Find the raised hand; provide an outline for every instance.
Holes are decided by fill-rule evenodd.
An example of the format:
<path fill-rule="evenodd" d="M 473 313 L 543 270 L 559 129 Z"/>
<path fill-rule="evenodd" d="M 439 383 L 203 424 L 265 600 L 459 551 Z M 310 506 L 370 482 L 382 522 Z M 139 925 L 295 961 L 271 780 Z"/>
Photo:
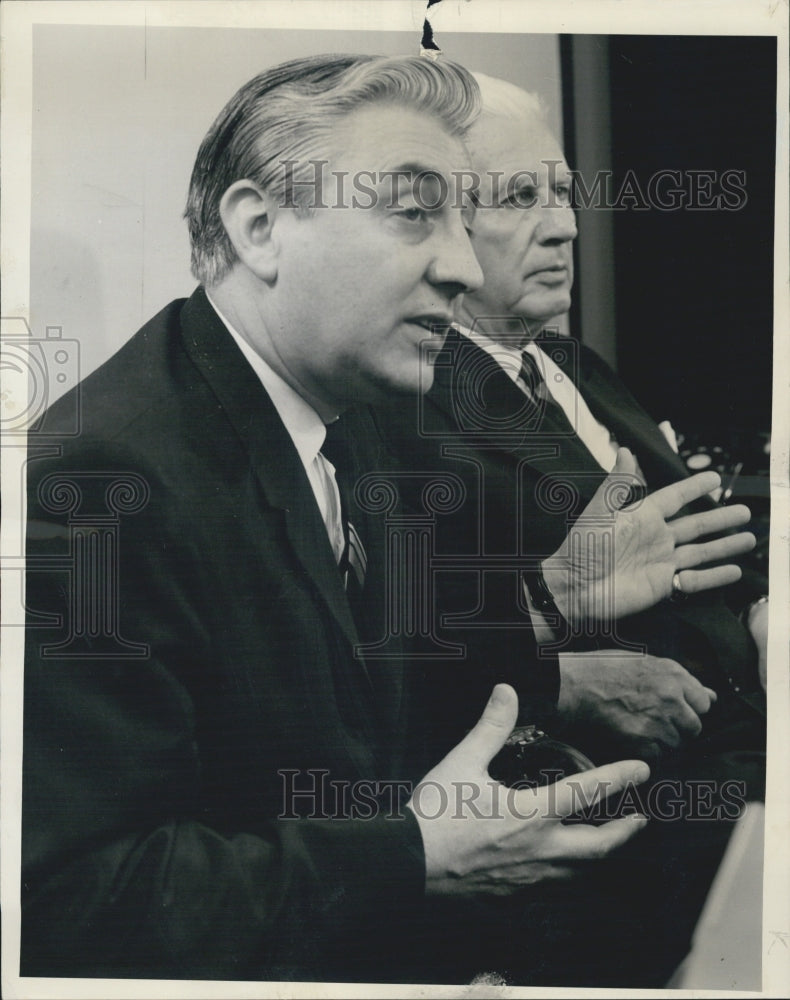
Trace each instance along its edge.
<path fill-rule="evenodd" d="M 598 826 L 582 823 L 564 825 L 562 820 L 589 805 L 632 784 L 640 784 L 650 775 L 647 765 L 638 760 L 622 761 L 574 775 L 538 789 L 509 789 L 490 778 L 487 767 L 514 728 L 518 709 L 518 698 L 510 685 L 498 684 L 475 728 L 419 783 L 409 803 L 418 820 L 424 844 L 426 864 L 426 893 L 508 895 L 527 885 L 546 880 L 570 877 L 581 863 L 603 858 L 627 841 L 647 822 L 644 817 L 628 816 Z"/>
<path fill-rule="evenodd" d="M 638 481 L 637 468 L 633 454 L 627 448 L 620 448 L 614 468 L 571 529 L 561 549 L 543 563 L 543 575 L 561 613 L 573 624 L 611 620 L 647 609 L 673 593 L 673 577 L 677 588 L 688 594 L 732 583 L 740 578 L 741 569 L 733 563 L 701 569 L 695 567 L 747 553 L 756 543 L 753 534 L 744 531 L 700 543 L 696 539 L 744 525 L 750 518 L 750 510 L 744 505 L 715 508 L 705 512 L 674 518 L 684 506 L 706 495 L 721 483 L 716 472 L 704 472 L 669 485 L 628 506 L 618 509 L 617 495 L 626 496 L 622 485 Z"/>
<path fill-rule="evenodd" d="M 560 653 L 559 660 L 561 683 L 557 709 L 565 722 L 572 725 L 580 723 L 602 729 L 617 736 L 628 751 L 653 758 L 659 754 L 661 747 L 675 748 L 683 741 L 697 736 L 703 727 L 700 717 L 707 713 L 717 698 L 715 691 L 704 686 L 682 666 L 673 660 L 649 655 L 625 655 L 616 649 L 579 653 Z"/>

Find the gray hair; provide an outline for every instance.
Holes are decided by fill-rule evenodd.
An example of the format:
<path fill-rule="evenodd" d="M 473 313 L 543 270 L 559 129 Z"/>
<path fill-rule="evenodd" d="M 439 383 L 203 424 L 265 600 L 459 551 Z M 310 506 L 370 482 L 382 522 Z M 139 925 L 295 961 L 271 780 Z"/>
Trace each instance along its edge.
<path fill-rule="evenodd" d="M 447 60 L 434 61 L 423 57 L 381 57 L 361 55 L 323 55 L 289 61 L 261 73 L 240 88 L 217 117 L 200 146 L 193 169 L 185 212 L 191 243 L 191 273 L 208 288 L 223 278 L 236 261 L 236 254 L 222 223 L 218 206 L 224 193 L 236 180 L 250 179 L 276 199 L 287 197 L 304 210 L 309 185 L 299 183 L 310 163 L 327 149 L 335 122 L 371 100 L 395 104 L 430 113 L 453 135 L 462 137 L 480 112 L 479 90 L 470 72 Z M 294 165 L 290 173 L 282 168 L 285 161 Z M 286 178 L 294 188 L 287 192 Z"/>
<path fill-rule="evenodd" d="M 482 116 L 497 117 L 521 118 L 525 116 L 536 116 L 542 120 L 546 119 L 546 106 L 541 96 L 534 92 L 528 92 L 507 81 L 476 72 L 472 74 L 478 84 L 482 101 Z"/>

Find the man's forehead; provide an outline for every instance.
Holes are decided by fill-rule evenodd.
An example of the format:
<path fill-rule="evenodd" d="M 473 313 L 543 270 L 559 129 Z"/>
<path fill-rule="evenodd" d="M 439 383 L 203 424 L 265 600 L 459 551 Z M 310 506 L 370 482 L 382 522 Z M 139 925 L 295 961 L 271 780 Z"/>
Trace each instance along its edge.
<path fill-rule="evenodd" d="M 360 107 L 339 120 L 333 130 L 331 157 L 333 166 L 342 169 L 367 170 L 379 172 L 392 171 L 412 176 L 428 172 L 447 175 L 455 171 L 468 170 L 470 166 L 469 154 L 461 138 L 450 133 L 440 118 L 430 112 L 393 103 L 378 102 Z"/>
<path fill-rule="evenodd" d="M 471 153 L 474 169 L 482 173 L 501 171 L 508 173 L 521 170 L 540 172 L 547 169 L 549 164 L 554 175 L 568 169 L 561 147 L 544 120 L 537 114 L 527 113 L 515 115 L 484 115 L 475 123 L 470 131 L 468 143 Z"/>

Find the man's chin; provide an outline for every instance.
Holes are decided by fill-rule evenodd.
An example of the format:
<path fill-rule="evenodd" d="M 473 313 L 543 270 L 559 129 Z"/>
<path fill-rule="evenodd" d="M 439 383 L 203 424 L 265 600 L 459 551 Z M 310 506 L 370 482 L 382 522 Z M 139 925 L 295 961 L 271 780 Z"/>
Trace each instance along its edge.
<path fill-rule="evenodd" d="M 568 313 L 571 303 L 570 294 L 564 300 L 560 300 L 546 308 L 536 309 L 534 303 L 522 302 L 518 308 L 518 314 L 528 328 L 531 339 L 535 337 L 545 328 L 557 323 Z"/>
<path fill-rule="evenodd" d="M 423 361 L 417 370 L 404 374 L 399 378 L 390 378 L 379 383 L 378 390 L 379 401 L 384 403 L 391 402 L 394 398 L 401 399 L 405 401 L 426 393 L 431 389 L 434 379 L 434 370 L 432 362 Z"/>

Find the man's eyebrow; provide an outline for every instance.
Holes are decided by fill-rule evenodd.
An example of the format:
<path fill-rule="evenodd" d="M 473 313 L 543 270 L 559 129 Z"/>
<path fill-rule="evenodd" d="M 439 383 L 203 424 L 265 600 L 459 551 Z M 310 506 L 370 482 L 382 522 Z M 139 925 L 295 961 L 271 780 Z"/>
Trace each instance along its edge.
<path fill-rule="evenodd" d="M 410 161 L 399 165 L 385 168 L 379 171 L 381 176 L 397 175 L 398 179 L 411 179 L 417 176 L 432 176 L 441 177 L 446 180 L 447 176 L 442 170 L 434 166 L 413 161 Z"/>

